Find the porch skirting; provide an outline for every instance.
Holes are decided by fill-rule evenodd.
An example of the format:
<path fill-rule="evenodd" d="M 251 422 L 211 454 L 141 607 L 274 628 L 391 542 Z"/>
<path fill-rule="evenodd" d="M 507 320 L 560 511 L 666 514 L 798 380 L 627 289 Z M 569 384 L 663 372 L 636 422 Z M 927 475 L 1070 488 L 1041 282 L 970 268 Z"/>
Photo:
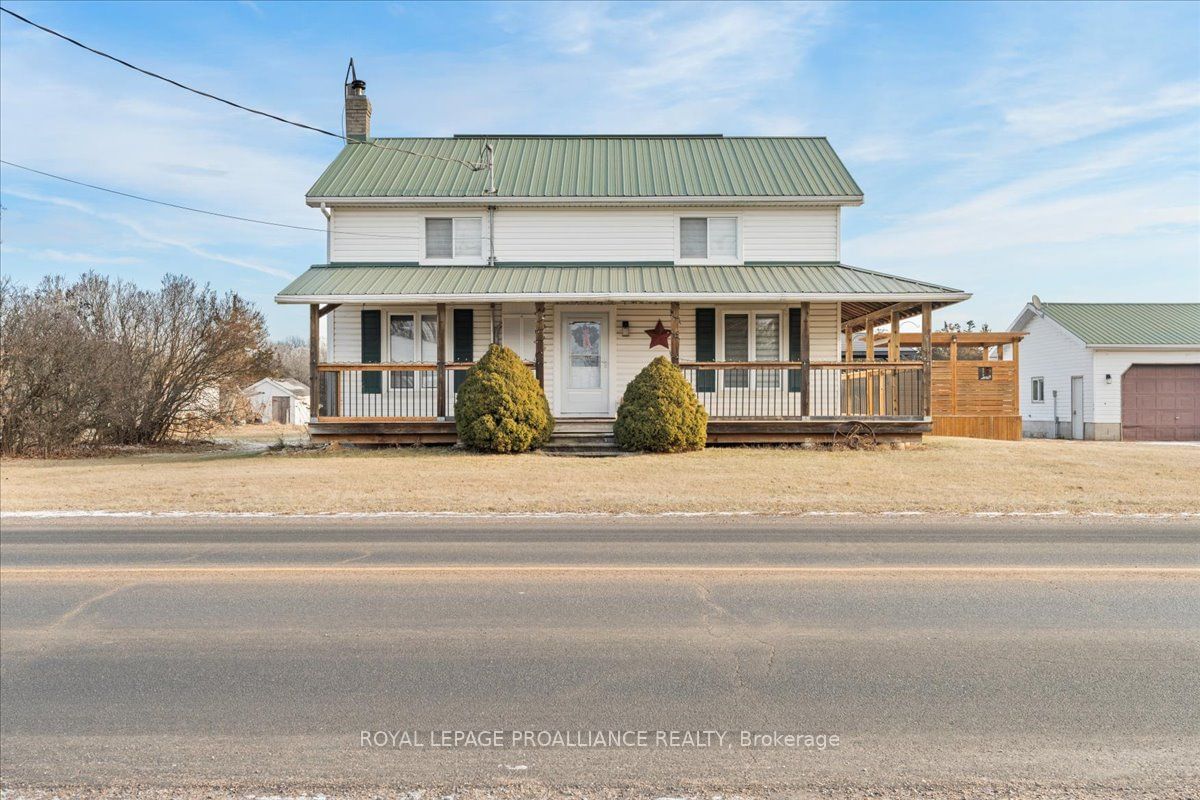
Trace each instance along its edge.
<path fill-rule="evenodd" d="M 821 420 L 712 419 L 708 424 L 707 441 L 708 445 L 785 444 L 816 444 L 829 443 L 853 431 L 868 431 L 878 443 L 919 442 L 923 434 L 931 433 L 932 425 L 929 420 L 885 420 L 864 418 L 860 420 L 851 419 Z M 458 442 L 454 420 L 374 420 L 344 421 L 315 421 L 308 426 L 313 442 L 333 442 L 369 445 L 452 445 Z"/>

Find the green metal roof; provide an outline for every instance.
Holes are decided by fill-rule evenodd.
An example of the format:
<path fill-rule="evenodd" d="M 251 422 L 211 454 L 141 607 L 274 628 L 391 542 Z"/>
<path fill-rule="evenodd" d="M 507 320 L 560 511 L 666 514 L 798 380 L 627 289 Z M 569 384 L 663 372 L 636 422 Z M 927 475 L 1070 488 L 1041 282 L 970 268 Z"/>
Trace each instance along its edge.
<path fill-rule="evenodd" d="M 1200 345 L 1200 303 L 1041 303 L 1040 308 L 1049 317 L 1089 345 Z"/>
<path fill-rule="evenodd" d="M 494 266 L 421 266 L 346 264 L 315 265 L 281 291 L 277 298 L 281 302 L 312 302 L 311 297 L 334 303 L 340 298 L 398 298 L 451 299 L 516 298 L 629 300 L 737 296 L 806 297 L 826 296 L 830 299 L 887 299 L 893 296 L 955 302 L 969 296 L 957 290 L 835 263 L 774 263 L 731 266 L 681 266 L 657 264 L 584 265 L 572 264 L 502 264 Z"/>
<path fill-rule="evenodd" d="M 861 202 L 862 192 L 825 138 L 802 137 L 682 136 L 458 136 L 451 138 L 376 138 L 367 143 L 348 143 L 308 192 L 309 198 L 483 198 L 487 182 L 487 171 L 473 171 L 459 163 L 407 154 L 402 150 L 478 163 L 488 142 L 494 145 L 495 194 L 487 197 L 508 198 L 560 198 L 625 199 L 670 197 L 687 198 L 827 198 Z"/>

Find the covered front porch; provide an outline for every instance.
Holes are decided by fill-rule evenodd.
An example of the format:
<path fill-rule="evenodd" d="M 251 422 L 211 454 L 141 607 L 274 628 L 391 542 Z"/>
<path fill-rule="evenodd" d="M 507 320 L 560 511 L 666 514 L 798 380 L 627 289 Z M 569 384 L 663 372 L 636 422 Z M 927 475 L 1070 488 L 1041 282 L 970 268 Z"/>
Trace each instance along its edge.
<path fill-rule="evenodd" d="M 652 358 L 663 355 L 677 364 L 709 414 L 709 444 L 822 442 L 844 437 L 882 441 L 914 440 L 930 430 L 931 302 L 722 302 L 556 302 L 550 298 L 531 302 L 474 304 L 310 304 L 311 353 L 320 353 L 322 320 L 337 312 L 337 323 L 327 324 L 330 354 L 346 354 L 346 326 L 357 326 L 357 349 L 370 360 L 311 359 L 310 376 L 316 401 L 309 431 L 315 440 L 368 444 L 452 444 L 457 441 L 454 420 L 457 387 L 489 343 L 502 343 L 518 352 L 542 385 L 563 431 L 611 423 L 627 383 Z M 897 332 L 903 319 L 920 319 L 923 358 L 902 361 L 898 352 L 884 360 L 854 361 L 852 349 L 840 346 L 843 332 L 884 322 Z"/>

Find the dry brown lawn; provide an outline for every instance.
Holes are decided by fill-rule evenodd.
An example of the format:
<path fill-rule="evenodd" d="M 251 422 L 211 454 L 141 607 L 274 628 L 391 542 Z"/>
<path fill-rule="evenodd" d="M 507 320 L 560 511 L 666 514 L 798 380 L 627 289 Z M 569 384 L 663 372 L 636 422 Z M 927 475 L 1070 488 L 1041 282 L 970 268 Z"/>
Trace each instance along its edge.
<path fill-rule="evenodd" d="M 839 452 L 768 448 L 711 449 L 697 454 L 589 459 L 542 455 L 486 456 L 436 449 L 253 453 L 226 451 L 65 460 L 7 460 L 0 464 L 0 510 L 218 511 L 303 513 L 405 511 L 556 512 L 627 512 L 631 513 L 741 511 L 768 513 L 918 511 L 951 513 L 1024 511 L 1111 512 L 1129 513 L 1200 512 L 1200 447 L 1032 440 L 1009 442 L 932 438 L 919 449 Z"/>

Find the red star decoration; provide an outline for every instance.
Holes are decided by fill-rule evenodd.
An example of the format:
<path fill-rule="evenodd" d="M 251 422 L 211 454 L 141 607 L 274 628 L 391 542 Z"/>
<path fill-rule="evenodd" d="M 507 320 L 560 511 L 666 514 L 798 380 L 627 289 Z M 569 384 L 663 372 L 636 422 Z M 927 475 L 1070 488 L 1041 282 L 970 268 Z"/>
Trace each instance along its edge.
<path fill-rule="evenodd" d="M 649 350 L 659 346 L 670 349 L 670 344 L 671 330 L 665 327 L 660 318 L 657 322 L 655 327 L 644 331 L 650 338 Z"/>

